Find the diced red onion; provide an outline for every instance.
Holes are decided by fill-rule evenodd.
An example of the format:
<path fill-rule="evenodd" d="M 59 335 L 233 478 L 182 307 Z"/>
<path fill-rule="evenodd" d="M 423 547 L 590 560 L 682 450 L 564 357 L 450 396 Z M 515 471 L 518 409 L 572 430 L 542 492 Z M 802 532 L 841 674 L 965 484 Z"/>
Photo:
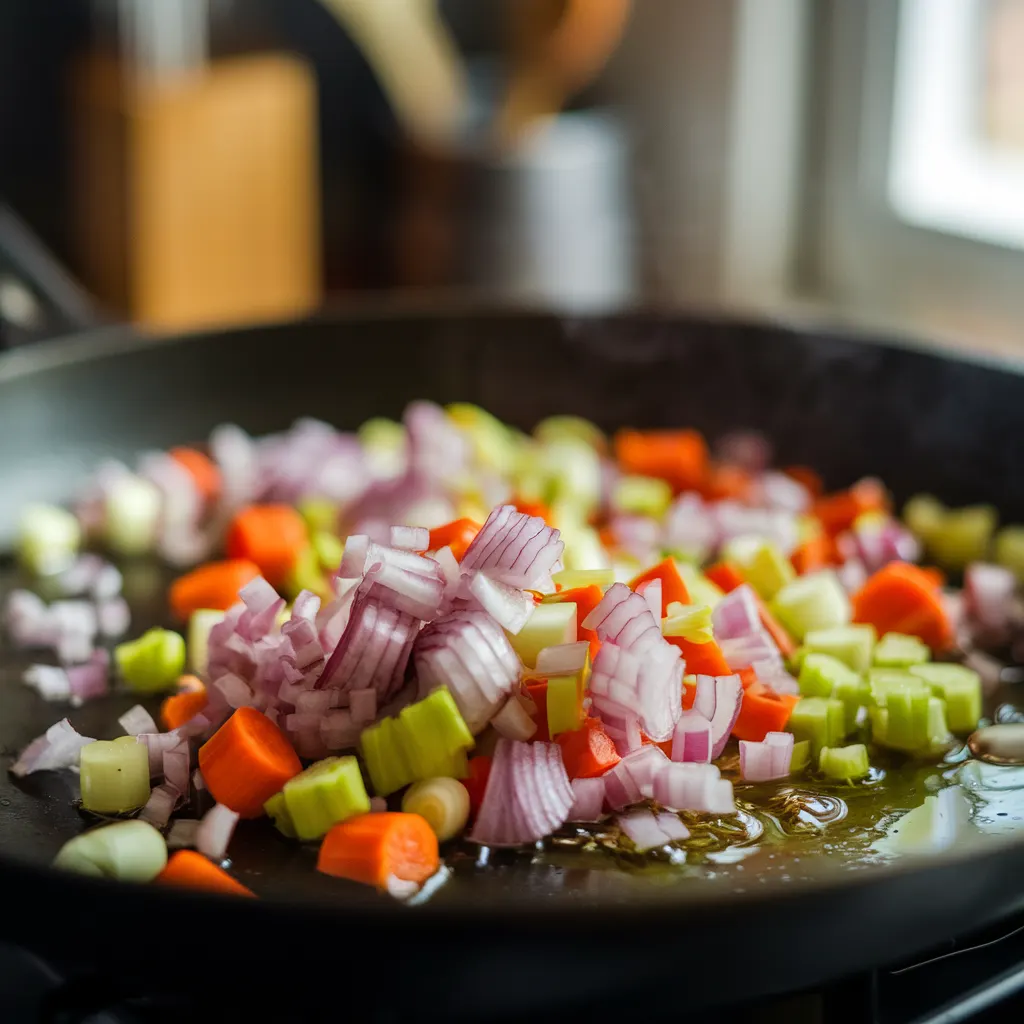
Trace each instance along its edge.
<path fill-rule="evenodd" d="M 771 471 L 763 474 L 757 482 L 757 504 L 770 509 L 774 509 L 796 514 L 805 513 L 810 507 L 813 499 L 807 488 L 798 481 L 781 472 Z"/>
<path fill-rule="evenodd" d="M 155 486 L 160 495 L 161 507 L 156 539 L 156 549 L 160 556 L 173 565 L 182 566 L 205 560 L 212 548 L 213 537 L 202 530 L 199 525 L 204 509 L 204 500 L 188 470 L 172 456 L 163 452 L 145 454 L 139 461 L 139 475 Z"/>
<path fill-rule="evenodd" d="M 666 513 L 662 526 L 664 546 L 672 550 L 684 552 L 700 560 L 714 550 L 720 542 L 720 530 L 711 510 L 697 494 L 687 493 L 677 498 Z"/>
<path fill-rule="evenodd" d="M 229 512 L 253 501 L 256 495 L 258 470 L 256 448 L 251 438 L 236 425 L 224 424 L 214 429 L 209 440 L 209 451 L 220 472 L 221 480 L 221 504 Z"/>
<path fill-rule="evenodd" d="M 740 677 L 735 675 L 715 677 L 698 674 L 693 709 L 704 716 L 712 725 L 712 760 L 718 758 L 724 749 L 730 733 L 738 717 L 742 703 L 743 691 Z"/>
<path fill-rule="evenodd" d="M 583 628 L 594 629 L 601 641 L 608 641 L 623 650 L 642 658 L 653 649 L 662 646 L 678 651 L 674 646 L 664 641 L 659 623 L 651 613 L 643 597 L 631 591 L 625 584 L 615 583 L 579 626 Z"/>
<path fill-rule="evenodd" d="M 434 553 L 433 557 L 441 568 L 442 573 L 445 583 L 446 589 L 458 586 L 461 580 L 461 570 L 458 562 L 449 546 L 445 546 Z"/>
<path fill-rule="evenodd" d="M 670 761 L 663 764 L 654 781 L 654 798 L 656 802 L 669 809 L 676 811 L 686 810 L 718 814 L 735 813 L 735 806 L 731 782 L 721 779 L 719 769 L 714 764 L 700 764 Z"/>
<path fill-rule="evenodd" d="M 605 783 L 605 801 L 615 810 L 655 797 L 655 782 L 668 759 L 659 747 L 652 745 L 644 745 L 639 749 L 626 755 L 602 777 Z"/>
<path fill-rule="evenodd" d="M 852 594 L 859 590 L 867 580 L 869 574 L 863 562 L 858 558 L 847 558 L 836 571 L 837 576 L 841 584 L 848 594 Z"/>
<path fill-rule="evenodd" d="M 527 741 L 537 732 L 537 724 L 517 698 L 513 696 L 508 699 L 502 708 L 491 720 L 491 725 L 503 736 L 511 740 Z"/>
<path fill-rule="evenodd" d="M 759 681 L 769 686 L 779 694 L 799 695 L 799 686 L 797 680 L 786 670 L 780 656 L 778 658 L 755 660 L 750 666 Z"/>
<path fill-rule="evenodd" d="M 118 638 L 128 631 L 131 621 L 130 609 L 126 600 L 120 596 L 100 601 L 97 606 L 97 624 L 100 635 L 108 639 Z"/>
<path fill-rule="evenodd" d="M 917 561 L 921 553 L 919 543 L 912 533 L 896 520 L 891 518 L 883 521 L 862 522 L 837 538 L 837 547 L 841 556 L 846 560 L 854 559 L 862 563 L 868 575 L 892 561 Z"/>
<path fill-rule="evenodd" d="M 791 512 L 775 509 L 750 508 L 734 501 L 722 501 L 710 507 L 717 524 L 720 542 L 724 542 L 735 537 L 747 535 L 755 536 L 774 543 L 782 555 L 788 556 L 797 545 L 798 537 L 796 518 Z"/>
<path fill-rule="evenodd" d="M 35 664 L 26 669 L 22 676 L 22 680 L 24 684 L 37 692 L 41 698 L 49 702 L 67 701 L 71 696 L 71 688 L 67 671 L 60 667 L 40 664 Z"/>
<path fill-rule="evenodd" d="M 89 480 L 83 492 L 75 503 L 74 513 L 80 524 L 87 538 L 95 539 L 104 528 L 106 520 L 106 498 L 111 489 L 130 472 L 126 465 L 116 460 L 108 459 L 100 463 Z"/>
<path fill-rule="evenodd" d="M 466 551 L 461 562 L 462 573 L 486 571 L 491 578 L 511 586 L 532 589 L 541 589 L 551 585 L 551 575 L 560 562 L 564 547 L 557 530 L 547 526 L 543 519 L 519 513 L 509 504 L 494 509 Z"/>
<path fill-rule="evenodd" d="M 416 552 L 426 551 L 429 546 L 429 530 L 421 527 L 394 526 L 390 527 L 390 538 L 389 543 L 392 548 Z"/>
<path fill-rule="evenodd" d="M 442 483 L 455 483 L 470 467 L 471 449 L 469 439 L 454 424 L 440 406 L 427 401 L 415 401 L 408 405 L 403 416 L 408 438 L 410 469 L 428 479 Z"/>
<path fill-rule="evenodd" d="M 535 842 L 545 837 L 565 823 L 573 803 L 573 792 L 563 765 L 560 746 L 552 743 L 519 743 L 501 737 L 496 746 L 491 769 L 481 806 L 470 840 L 489 846 L 514 846 Z"/>
<path fill-rule="evenodd" d="M 341 697 L 335 690 L 307 690 L 300 693 L 294 703 L 297 713 L 304 714 L 322 715 L 335 706 L 334 700 Z"/>
<path fill-rule="evenodd" d="M 662 618 L 662 582 L 659 578 L 642 582 L 635 591 L 643 597 L 655 621 L 660 622 Z"/>
<path fill-rule="evenodd" d="M 710 721 L 697 711 L 684 711 L 674 730 L 671 758 L 674 761 L 683 761 L 701 763 L 711 762 L 712 740 L 712 727 Z"/>
<path fill-rule="evenodd" d="M 141 705 L 136 704 L 118 718 L 118 723 L 127 734 L 136 737 L 142 734 L 152 734 L 158 732 L 157 726 L 150 713 Z"/>
<path fill-rule="evenodd" d="M 685 825 L 678 816 L 678 814 L 670 811 L 662 811 L 656 815 L 656 819 L 660 828 L 668 836 L 670 841 L 675 841 L 687 839 L 690 835 L 689 829 Z"/>
<path fill-rule="evenodd" d="M 12 774 L 19 778 L 37 771 L 52 770 L 78 766 L 81 748 L 95 741 L 91 738 L 80 736 L 66 718 L 52 725 L 44 735 L 33 740 L 22 752 L 15 764 L 9 769 Z"/>
<path fill-rule="evenodd" d="M 71 597 L 87 594 L 95 600 L 99 601 L 111 599 L 120 595 L 123 583 L 122 575 L 115 566 L 98 555 L 89 553 L 82 555 L 67 569 L 58 576 L 56 582 L 62 596 Z"/>
<path fill-rule="evenodd" d="M 569 811 L 568 820 L 578 822 L 592 822 L 599 821 L 603 816 L 603 808 L 605 796 L 605 783 L 602 777 L 594 778 L 580 778 L 572 780 L 571 785 L 574 798 L 573 804 Z"/>
<path fill-rule="evenodd" d="M 718 440 L 714 446 L 714 453 L 717 460 L 737 467 L 755 475 L 761 473 L 770 465 L 773 453 L 771 444 L 762 433 L 750 430 L 735 430 L 726 434 Z"/>
<path fill-rule="evenodd" d="M 140 819 L 148 822 L 156 828 L 161 829 L 166 826 L 176 805 L 181 798 L 181 793 L 172 785 L 165 783 L 152 789 L 149 799 L 139 814 Z"/>
<path fill-rule="evenodd" d="M 200 820 L 195 837 L 196 848 L 202 853 L 215 861 L 223 860 L 239 818 L 239 814 L 218 802 Z"/>
<path fill-rule="evenodd" d="M 201 769 L 197 768 L 192 772 L 192 784 L 196 791 L 200 792 L 206 789 L 205 779 L 203 777 Z"/>
<path fill-rule="evenodd" d="M 104 696 L 109 692 L 110 654 L 105 648 L 97 648 L 93 652 L 88 662 L 65 668 L 73 702 L 79 704 L 87 700 Z"/>
<path fill-rule="evenodd" d="M 167 733 L 159 733 L 139 734 L 135 739 L 147 747 L 149 761 L 150 777 L 158 777 L 163 775 L 163 756 L 165 752 L 178 748 L 182 741 L 184 733 L 182 730 L 174 730 Z"/>
<path fill-rule="evenodd" d="M 421 697 L 440 685 L 447 685 L 467 725 L 474 734 L 480 733 L 520 681 L 522 666 L 501 628 L 489 614 L 475 610 L 458 610 L 429 624 L 417 635 L 414 646 L 414 659 Z"/>
<path fill-rule="evenodd" d="M 246 682 L 238 676 L 232 673 L 226 673 L 213 682 L 213 687 L 222 694 L 229 707 L 236 709 L 241 707 L 252 706 L 254 696 L 252 690 Z"/>
<path fill-rule="evenodd" d="M 589 684 L 593 708 L 603 718 L 616 714 L 616 709 L 625 709 L 635 715 L 644 733 L 658 743 L 669 739 L 682 711 L 681 700 L 683 665 L 678 648 L 663 642 L 651 646 L 644 643 L 640 656 L 606 639 L 594 661 Z M 644 608 L 644 613 L 650 620 L 650 613 Z M 620 635 L 629 636 L 628 628 Z"/>
<path fill-rule="evenodd" d="M 377 713 L 377 692 L 371 688 L 352 690 L 349 694 L 350 708 L 353 721 L 358 725 L 368 725 L 375 720 Z"/>
<path fill-rule="evenodd" d="M 963 594 L 965 611 L 969 619 L 981 626 L 987 631 L 1003 633 L 1008 630 L 1010 624 L 1013 598 L 1016 590 L 1016 579 L 1011 570 L 1001 566 L 975 562 L 965 569 Z"/>
<path fill-rule="evenodd" d="M 722 654 L 730 669 L 737 671 L 752 667 L 755 662 L 778 660 L 780 656 L 777 645 L 765 629 L 760 629 L 745 636 L 721 640 L 719 644 Z"/>
<path fill-rule="evenodd" d="M 190 774 L 190 753 L 187 741 L 182 740 L 178 745 L 168 750 L 164 750 L 162 757 L 162 769 L 165 782 L 173 786 L 182 794 L 188 794 Z"/>
<path fill-rule="evenodd" d="M 348 709 L 337 709 L 329 712 L 323 716 L 320 722 L 320 735 L 328 751 L 336 751 L 350 748 L 355 746 L 364 727 L 363 724 L 355 722 L 352 712 Z"/>
<path fill-rule="evenodd" d="M 792 733 L 775 731 L 766 733 L 765 741 L 772 751 L 772 770 L 780 777 L 790 774 L 791 769 L 792 757 L 796 739 Z"/>
<path fill-rule="evenodd" d="M 662 530 L 659 521 L 649 516 L 622 514 L 616 514 L 610 520 L 607 527 L 614 541 L 614 545 L 628 555 L 646 564 L 654 562 L 659 549 Z"/>
<path fill-rule="evenodd" d="M 616 820 L 623 833 L 631 840 L 637 851 L 642 853 L 665 845 L 670 841 L 666 833 L 662 830 L 654 813 L 648 808 L 639 808 L 627 813 L 619 815 Z"/>
<path fill-rule="evenodd" d="M 762 742 L 740 740 L 739 744 L 740 752 L 740 771 L 742 779 L 752 782 L 761 782 L 783 778 L 789 775 L 794 743 L 793 734 L 770 731 Z"/>
<path fill-rule="evenodd" d="M 168 849 L 173 850 L 185 848 L 195 848 L 196 834 L 199 824 L 197 819 L 178 818 L 172 824 L 166 839 Z"/>
<path fill-rule="evenodd" d="M 712 625 L 715 638 L 719 643 L 725 640 L 744 637 L 760 632 L 762 628 L 758 600 L 749 584 L 743 584 L 724 596 L 712 610 Z"/>
<path fill-rule="evenodd" d="M 486 573 L 477 572 L 470 575 L 468 587 L 469 591 L 483 609 L 489 614 L 509 633 L 517 635 L 529 620 L 533 613 L 535 605 L 531 595 L 516 587 L 511 587 L 489 577 Z"/>
<path fill-rule="evenodd" d="M 590 645 L 587 640 L 557 645 L 541 649 L 537 656 L 535 671 L 538 676 L 572 675 L 584 670 L 589 655 Z"/>

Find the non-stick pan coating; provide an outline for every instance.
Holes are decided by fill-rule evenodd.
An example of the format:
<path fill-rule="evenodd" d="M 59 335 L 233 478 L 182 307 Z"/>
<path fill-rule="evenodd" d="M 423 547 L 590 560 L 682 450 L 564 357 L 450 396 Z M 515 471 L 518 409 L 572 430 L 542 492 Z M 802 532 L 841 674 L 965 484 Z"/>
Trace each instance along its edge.
<path fill-rule="evenodd" d="M 953 503 L 990 500 L 1011 520 L 1024 521 L 1024 379 L 1013 369 L 967 362 L 902 346 L 886 347 L 814 330 L 657 316 L 565 320 L 543 314 L 439 311 L 416 315 L 371 314 L 159 341 L 133 339 L 119 328 L 0 359 L 0 535 L 8 538 L 19 507 L 27 498 L 65 498 L 99 458 L 203 438 L 218 422 L 235 421 L 256 434 L 285 427 L 302 415 L 352 428 L 371 415 L 397 416 L 412 398 L 474 401 L 524 429 L 550 413 L 579 413 L 606 427 L 695 425 L 713 437 L 738 426 L 764 430 L 774 439 L 782 462 L 812 464 L 835 486 L 876 473 L 902 498 L 926 489 Z M 498 998 L 509 1013 L 589 995 L 635 990 L 653 1010 L 661 993 L 684 980 L 689 1005 L 798 987 L 914 952 L 1024 905 L 1024 844 L 992 842 L 973 858 L 954 850 L 923 867 L 900 865 L 836 874 L 811 864 L 802 877 L 720 885 L 622 884 L 569 868 L 507 866 L 476 872 L 466 863 L 445 896 L 414 910 L 395 907 L 354 886 L 325 901 L 308 852 L 242 829 L 236 858 L 240 871 L 262 879 L 271 899 L 245 906 L 57 876 L 40 867 L 81 824 L 70 803 L 74 781 L 51 773 L 15 786 L 5 773 L 0 780 L 0 937 L 23 938 L 57 959 L 91 954 L 67 918 L 90 920 L 90 936 L 143 922 L 165 942 L 193 944 L 206 921 L 231 947 L 257 974 L 273 938 L 285 942 L 273 955 L 334 959 L 383 988 L 397 1013 L 422 985 L 441 1005 L 479 1015 Z M 9 756 L 58 716 L 16 682 L 23 660 L 7 651 L 0 679 L 0 742 Z M 127 574 L 139 627 L 162 616 L 161 581 L 142 565 Z M 114 705 L 100 702 L 82 709 L 76 722 L 109 736 Z M 156 968 L 143 946 L 118 942 L 118 963 L 143 973 Z M 728 969 L 728 952 L 751 943 L 762 950 L 738 972 Z M 397 959 L 408 983 L 389 986 L 390 964 Z"/>

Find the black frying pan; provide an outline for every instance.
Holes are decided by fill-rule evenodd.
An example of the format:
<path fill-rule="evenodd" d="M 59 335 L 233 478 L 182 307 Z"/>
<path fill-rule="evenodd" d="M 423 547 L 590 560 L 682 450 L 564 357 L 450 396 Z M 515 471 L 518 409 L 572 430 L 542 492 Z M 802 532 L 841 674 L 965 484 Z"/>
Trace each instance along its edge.
<path fill-rule="evenodd" d="M 909 956 L 1024 907 L 1024 837 L 991 838 L 926 860 L 846 869 L 824 857 L 806 856 L 782 874 L 755 859 L 745 876 L 728 869 L 640 876 L 588 869 L 588 863 L 499 858 L 485 870 L 456 857 L 454 879 L 423 906 L 411 909 L 313 872 L 313 853 L 278 839 L 257 823 L 243 825 L 232 848 L 236 872 L 266 898 L 236 901 L 59 875 L 45 866 L 62 843 L 83 826 L 72 806 L 74 780 L 49 772 L 17 783 L 0 772 L 0 940 L 20 942 L 58 966 L 92 970 L 125 986 L 212 989 L 231 1000 L 252 997 L 267 1019 L 288 1020 L 302 997 L 324 1008 L 323 1016 L 368 1019 L 370 1004 L 386 1018 L 489 1019 L 615 1001 L 640 1013 L 662 1014 L 805 987 Z M 836 487 L 873 472 L 891 484 L 899 500 L 926 488 L 952 503 L 993 500 L 1009 520 L 1024 521 L 1024 378 L 1017 369 L 894 344 L 871 343 L 818 328 L 646 314 L 582 318 L 461 307 L 418 312 L 359 311 L 303 322 L 153 340 L 122 327 L 101 328 L 0 355 L 0 536 L 7 537 L 19 507 L 29 497 L 65 498 L 98 458 L 204 438 L 216 423 L 232 420 L 256 434 L 286 427 L 298 416 L 316 416 L 350 429 L 371 415 L 397 416 L 412 398 L 474 401 L 524 429 L 550 413 L 578 413 L 605 427 L 695 425 L 712 438 L 737 425 L 764 430 L 774 439 L 782 462 L 813 464 Z M 9 756 L 63 713 L 18 685 L 24 658 L 6 650 L 0 662 L 0 741 Z M 125 573 L 139 628 L 163 618 L 160 570 L 136 564 Z M 86 734 L 108 736 L 125 700 L 89 704 L 70 717 Z"/>

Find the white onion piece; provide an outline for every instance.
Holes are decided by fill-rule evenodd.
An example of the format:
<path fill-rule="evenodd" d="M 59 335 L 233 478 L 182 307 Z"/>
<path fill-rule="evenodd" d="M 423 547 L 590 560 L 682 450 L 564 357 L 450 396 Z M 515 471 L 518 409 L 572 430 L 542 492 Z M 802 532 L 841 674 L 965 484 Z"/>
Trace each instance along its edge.
<path fill-rule="evenodd" d="M 527 741 L 537 732 L 537 724 L 517 698 L 513 696 L 508 699 L 503 707 L 491 720 L 493 727 L 503 736 L 511 740 Z"/>
<path fill-rule="evenodd" d="M 712 735 L 711 760 L 718 758 L 721 754 L 739 714 L 743 696 L 742 682 L 737 675 L 716 677 L 698 675 L 693 710 L 701 714 L 711 723 Z"/>
<path fill-rule="evenodd" d="M 493 509 L 484 525 L 467 549 L 461 562 L 462 572 L 485 571 L 493 578 L 514 587 L 540 589 L 550 585 L 552 573 L 561 560 L 564 544 L 560 539 L 559 531 L 547 526 L 543 519 L 518 513 L 512 505 L 503 505 Z"/>
<path fill-rule="evenodd" d="M 711 762 L 712 740 L 712 723 L 697 711 L 684 711 L 674 730 L 671 760 L 684 762 L 707 763 Z"/>
<path fill-rule="evenodd" d="M 489 614 L 509 633 L 517 635 L 530 619 L 535 606 L 532 596 L 521 589 L 509 586 L 491 578 L 483 572 L 476 572 L 471 575 L 468 586 L 469 591 L 485 611 Z"/>
<path fill-rule="evenodd" d="M 118 718 L 118 723 L 128 735 L 135 736 L 146 733 L 150 734 L 158 732 L 158 728 L 150 713 L 142 705 L 135 705 Z"/>
<path fill-rule="evenodd" d="M 148 822 L 158 829 L 165 827 L 173 811 L 181 796 L 180 791 L 172 785 L 165 783 L 153 789 L 147 802 L 139 814 L 140 819 Z"/>
<path fill-rule="evenodd" d="M 68 673 L 62 668 L 50 665 L 35 664 L 26 669 L 22 676 L 22 682 L 27 686 L 37 692 L 42 699 L 51 702 L 56 702 L 68 700 L 72 694 Z"/>
<path fill-rule="evenodd" d="M 223 860 L 240 816 L 238 813 L 217 802 L 200 820 L 195 837 L 196 848 L 205 855 L 216 861 Z"/>
<path fill-rule="evenodd" d="M 537 655 L 535 671 L 538 676 L 561 675 L 572 675 L 583 671 L 586 665 L 590 648 L 589 641 L 584 640 L 570 643 L 556 645 L 542 649 Z"/>
<path fill-rule="evenodd" d="M 571 784 L 574 800 L 568 816 L 568 821 L 583 822 L 594 822 L 600 820 L 603 816 L 603 808 L 605 796 L 605 783 L 602 777 L 594 778 L 579 778 L 572 780 Z"/>
<path fill-rule="evenodd" d="M 66 718 L 52 725 L 44 735 L 33 740 L 22 752 L 18 759 L 9 769 L 12 774 L 19 778 L 37 771 L 54 770 L 78 766 L 81 749 L 96 740 L 79 735 Z"/>

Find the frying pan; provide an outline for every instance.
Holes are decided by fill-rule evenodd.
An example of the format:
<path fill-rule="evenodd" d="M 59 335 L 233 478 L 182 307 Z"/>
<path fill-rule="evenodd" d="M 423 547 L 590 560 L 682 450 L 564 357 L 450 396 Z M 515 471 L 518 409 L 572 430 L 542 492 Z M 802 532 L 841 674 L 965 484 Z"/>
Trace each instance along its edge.
<path fill-rule="evenodd" d="M 422 906 L 404 907 L 363 889 L 315 874 L 312 853 L 244 823 L 231 850 L 239 876 L 265 896 L 260 901 L 235 900 L 58 874 L 46 866 L 62 842 L 81 829 L 67 773 L 42 773 L 18 783 L 0 772 L 0 940 L 30 950 L 58 974 L 125 991 L 189 992 L 260 1019 L 399 1019 L 408 1014 L 447 1020 L 563 1016 L 566 1011 L 612 1004 L 663 1015 L 796 990 L 905 958 L 1024 908 L 1024 838 L 1010 834 L 922 859 L 844 869 L 819 856 L 785 875 L 725 872 L 696 880 L 683 872 L 641 876 L 499 855 L 485 871 L 469 857 L 457 858 L 453 878 Z M 768 432 L 783 462 L 818 466 L 833 487 L 875 473 L 892 485 L 898 499 L 927 488 L 952 504 L 992 500 L 1008 520 L 1024 521 L 1024 377 L 1016 367 L 932 351 L 905 340 L 864 339 L 817 325 L 639 312 L 596 318 L 438 302 L 433 307 L 355 307 L 306 321 L 168 337 L 144 337 L 125 326 L 96 327 L 0 355 L 0 537 L 7 541 L 20 504 L 28 497 L 66 498 L 96 459 L 203 438 L 218 422 L 235 421 L 255 434 L 285 428 L 299 416 L 316 416 L 350 429 L 372 415 L 398 416 L 412 398 L 473 401 L 525 429 L 549 413 L 577 413 L 605 427 L 695 425 L 713 438 L 738 425 Z M 63 713 L 18 685 L 22 657 L 0 650 L 0 745 L 9 757 Z M 125 569 L 137 629 L 163 618 L 160 570 L 140 564 Z M 107 736 L 122 706 L 115 701 L 88 704 L 70 717 L 88 735 Z"/>

